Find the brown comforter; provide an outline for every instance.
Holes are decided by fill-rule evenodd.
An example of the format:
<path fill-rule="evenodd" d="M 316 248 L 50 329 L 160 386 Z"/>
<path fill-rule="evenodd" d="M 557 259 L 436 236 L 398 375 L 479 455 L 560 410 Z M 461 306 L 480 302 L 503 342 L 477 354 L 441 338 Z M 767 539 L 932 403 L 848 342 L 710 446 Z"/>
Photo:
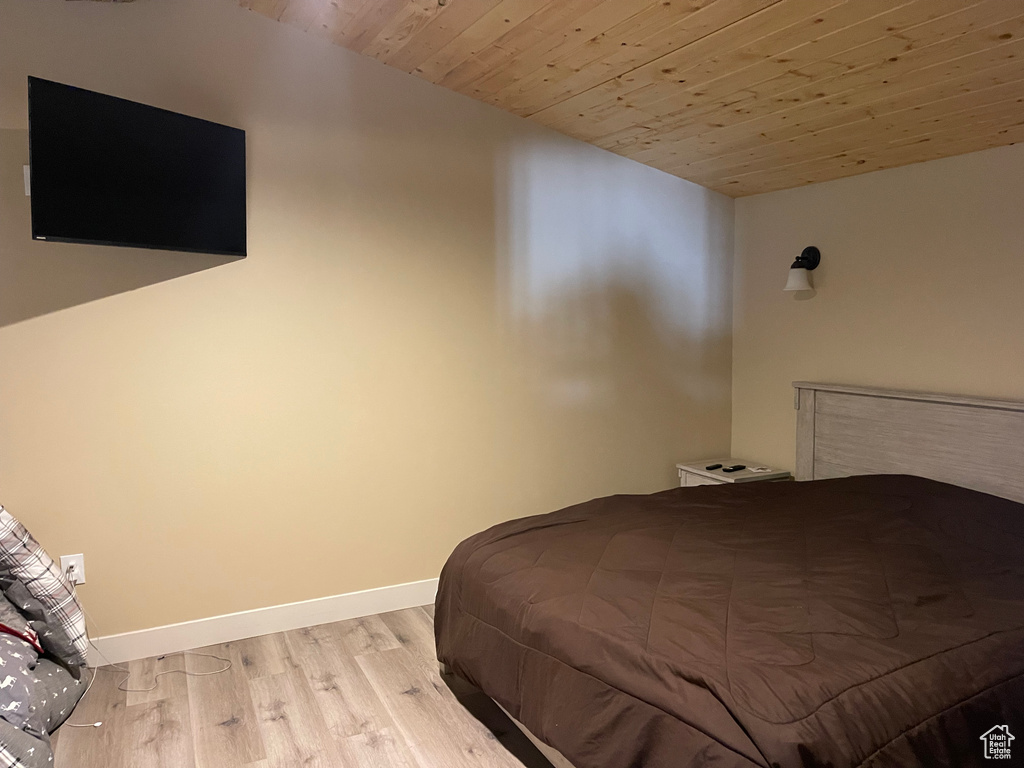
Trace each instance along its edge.
<path fill-rule="evenodd" d="M 459 544 L 443 570 L 436 607 L 437 657 L 459 675 L 474 683 L 579 768 L 719 766 L 926 766 L 985 765 L 983 735 L 997 725 L 1020 738 L 1000 765 L 1024 764 L 1024 505 L 932 481 L 907 476 L 869 476 L 804 483 L 763 483 L 676 489 L 647 496 L 615 496 L 493 527 Z"/>

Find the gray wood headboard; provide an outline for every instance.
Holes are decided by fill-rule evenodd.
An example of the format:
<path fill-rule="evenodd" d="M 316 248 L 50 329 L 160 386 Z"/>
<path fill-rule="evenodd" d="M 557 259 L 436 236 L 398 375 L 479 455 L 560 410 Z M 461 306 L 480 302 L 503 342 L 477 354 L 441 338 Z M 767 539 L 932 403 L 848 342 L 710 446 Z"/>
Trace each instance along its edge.
<path fill-rule="evenodd" d="M 796 480 L 821 479 L 853 475 L 902 473 L 918 475 L 1024 502 L 1024 402 L 802 382 L 793 382 L 796 390 L 797 428 Z"/>

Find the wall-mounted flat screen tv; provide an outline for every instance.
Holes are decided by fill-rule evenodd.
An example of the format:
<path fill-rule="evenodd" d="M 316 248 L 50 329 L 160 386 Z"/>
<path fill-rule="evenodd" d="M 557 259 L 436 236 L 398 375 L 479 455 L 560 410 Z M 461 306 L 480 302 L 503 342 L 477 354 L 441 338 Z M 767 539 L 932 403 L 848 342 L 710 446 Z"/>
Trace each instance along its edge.
<path fill-rule="evenodd" d="M 246 186 L 245 131 L 67 85 L 29 77 L 30 194 L 33 239 L 220 254 L 242 257 L 246 256 Z"/>

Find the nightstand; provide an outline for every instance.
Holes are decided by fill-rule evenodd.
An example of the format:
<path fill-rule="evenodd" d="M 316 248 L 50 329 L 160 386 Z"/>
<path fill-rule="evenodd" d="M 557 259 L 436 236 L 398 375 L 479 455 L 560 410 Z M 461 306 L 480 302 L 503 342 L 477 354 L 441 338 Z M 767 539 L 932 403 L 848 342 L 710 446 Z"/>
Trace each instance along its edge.
<path fill-rule="evenodd" d="M 680 487 L 733 483 L 743 483 L 757 481 L 776 481 L 792 479 L 789 471 L 765 467 L 759 463 L 734 458 L 721 458 L 676 465 L 679 473 Z M 746 465 L 746 469 L 729 473 L 723 472 L 723 469 L 738 464 Z M 705 468 L 717 464 L 722 466 L 713 470 Z"/>

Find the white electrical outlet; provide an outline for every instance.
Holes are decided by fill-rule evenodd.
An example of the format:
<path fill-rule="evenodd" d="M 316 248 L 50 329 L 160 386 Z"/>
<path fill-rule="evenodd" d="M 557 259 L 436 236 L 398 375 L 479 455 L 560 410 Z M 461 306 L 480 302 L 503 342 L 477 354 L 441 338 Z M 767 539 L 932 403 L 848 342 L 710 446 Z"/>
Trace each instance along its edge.
<path fill-rule="evenodd" d="M 74 584 L 84 584 L 86 580 L 85 575 L 84 554 L 75 554 L 60 557 L 60 565 L 62 572 L 66 575 L 70 566 L 74 565 L 74 572 L 71 579 Z"/>

